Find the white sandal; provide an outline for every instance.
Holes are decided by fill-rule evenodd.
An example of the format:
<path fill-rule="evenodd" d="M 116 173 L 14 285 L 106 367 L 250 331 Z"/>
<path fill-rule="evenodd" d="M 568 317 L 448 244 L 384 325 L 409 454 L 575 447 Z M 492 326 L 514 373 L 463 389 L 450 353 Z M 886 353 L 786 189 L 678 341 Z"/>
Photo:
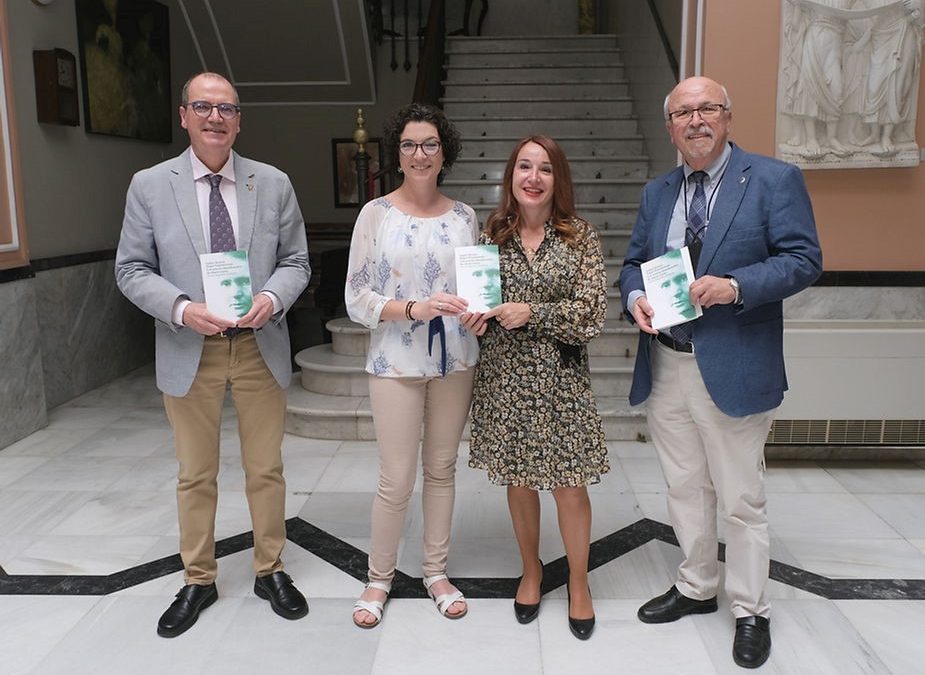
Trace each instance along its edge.
<path fill-rule="evenodd" d="M 431 589 L 432 585 L 439 581 L 444 580 L 449 581 L 446 574 L 441 574 L 428 577 L 423 577 L 423 583 L 429 596 L 435 603 L 440 613 L 445 617 L 449 619 L 459 619 L 466 615 L 468 611 L 468 606 L 462 592 L 458 590 L 438 596 L 435 596 Z M 453 603 L 460 601 L 466 604 L 461 612 L 454 614 L 447 613 Z"/>
<path fill-rule="evenodd" d="M 364 590 L 371 588 L 377 589 L 385 592 L 387 596 L 384 600 L 375 600 L 369 601 L 358 599 L 355 603 L 353 609 L 353 621 L 355 625 L 361 628 L 368 629 L 376 627 L 381 622 L 385 602 L 387 601 L 391 588 L 391 583 L 372 581 L 368 582 Z M 356 613 L 361 610 L 366 611 L 376 619 L 371 623 L 362 622 L 357 619 Z"/>

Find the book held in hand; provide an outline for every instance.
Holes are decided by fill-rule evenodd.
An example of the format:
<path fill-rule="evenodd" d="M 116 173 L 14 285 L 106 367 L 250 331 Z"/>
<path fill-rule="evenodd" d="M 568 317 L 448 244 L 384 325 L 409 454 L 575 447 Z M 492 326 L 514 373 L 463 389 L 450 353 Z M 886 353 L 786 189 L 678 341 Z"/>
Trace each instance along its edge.
<path fill-rule="evenodd" d="M 207 309 L 212 313 L 232 321 L 236 321 L 251 309 L 253 302 L 247 252 L 242 250 L 203 254 L 200 257 L 203 284 Z"/>
<path fill-rule="evenodd" d="M 652 326 L 657 330 L 662 330 L 697 318 L 703 315 L 701 305 L 690 302 L 689 285 L 695 278 L 688 249 L 685 245 L 640 265 L 647 299 L 654 311 Z"/>
<path fill-rule="evenodd" d="M 455 248 L 455 261 L 457 288 L 457 295 L 468 300 L 468 312 L 485 312 L 501 304 L 502 298 L 498 246 L 492 244 L 461 247 Z"/>

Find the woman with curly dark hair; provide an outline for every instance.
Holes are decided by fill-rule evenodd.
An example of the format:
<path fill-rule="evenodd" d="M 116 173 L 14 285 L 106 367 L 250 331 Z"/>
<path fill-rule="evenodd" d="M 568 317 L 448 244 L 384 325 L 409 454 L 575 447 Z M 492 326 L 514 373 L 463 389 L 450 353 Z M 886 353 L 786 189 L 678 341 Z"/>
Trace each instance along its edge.
<path fill-rule="evenodd" d="M 480 242 L 499 245 L 503 303 L 482 315 L 467 316 L 465 324 L 482 336 L 473 399 L 469 466 L 487 470 L 491 482 L 506 486 L 510 514 L 522 558 L 523 572 L 513 604 L 517 621 L 529 624 L 539 613 L 543 568 L 539 555 L 540 509 L 539 490 L 551 490 L 556 503 L 559 527 L 569 566 L 568 627 L 578 639 L 588 639 L 594 627 L 594 613 L 587 577 L 591 524 L 591 508 L 586 486 L 598 482 L 609 467 L 602 425 L 592 392 L 586 344 L 602 330 L 606 309 L 606 275 L 596 228 L 576 216 L 569 166 L 561 147 L 548 136 L 531 136 L 520 141 L 510 156 L 503 178 L 501 203 L 490 216 Z"/>
<path fill-rule="evenodd" d="M 473 209 L 442 194 L 437 187 L 443 173 L 453 163 L 460 149 L 459 134 L 438 108 L 413 103 L 399 110 L 385 125 L 385 147 L 404 178 L 399 189 L 364 206 L 358 217 L 351 242 L 345 298 L 349 317 L 372 330 L 367 359 L 369 393 L 380 458 L 378 489 L 373 503 L 367 587 L 354 606 L 353 620 L 358 627 L 372 628 L 380 622 L 396 568 L 398 545 L 417 472 L 419 448 L 423 469 L 422 502 L 423 507 L 424 585 L 442 615 L 457 620 L 469 609 L 463 595 L 447 580 L 446 571 L 455 488 L 455 471 L 459 443 L 470 405 L 474 367 L 478 353 L 477 338 L 463 327 L 461 318 L 468 318 L 466 300 L 456 295 L 454 248 L 475 244 L 479 226 Z"/>

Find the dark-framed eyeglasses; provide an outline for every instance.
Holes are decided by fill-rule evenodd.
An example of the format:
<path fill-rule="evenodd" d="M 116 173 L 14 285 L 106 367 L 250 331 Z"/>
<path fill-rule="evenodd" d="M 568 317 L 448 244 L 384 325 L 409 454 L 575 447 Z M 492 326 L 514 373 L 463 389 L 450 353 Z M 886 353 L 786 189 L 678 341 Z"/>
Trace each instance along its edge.
<path fill-rule="evenodd" d="M 400 141 L 398 148 L 400 153 L 405 156 L 413 156 L 419 147 L 425 155 L 430 156 L 436 155 L 442 145 L 440 141 L 436 139 L 429 139 L 419 143 L 408 140 Z"/>
<path fill-rule="evenodd" d="M 204 118 L 211 116 L 213 109 L 217 109 L 219 114 L 223 119 L 230 120 L 237 116 L 240 112 L 240 107 L 234 104 L 225 102 L 217 104 L 212 104 L 205 101 L 193 101 L 186 104 L 186 107 L 190 109 L 198 116 Z"/>
<path fill-rule="evenodd" d="M 687 122 L 692 119 L 694 113 L 698 113 L 703 120 L 711 120 L 717 118 L 720 114 L 728 109 L 724 104 L 718 103 L 708 103 L 699 107 L 691 109 L 684 108 L 668 113 L 668 117 L 672 122 L 679 123 Z"/>

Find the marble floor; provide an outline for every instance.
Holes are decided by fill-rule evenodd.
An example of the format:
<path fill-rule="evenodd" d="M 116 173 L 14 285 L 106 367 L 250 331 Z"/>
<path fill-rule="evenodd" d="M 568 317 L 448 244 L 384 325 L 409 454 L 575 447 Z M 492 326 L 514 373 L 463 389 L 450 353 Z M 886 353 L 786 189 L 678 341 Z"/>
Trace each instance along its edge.
<path fill-rule="evenodd" d="M 0 674 L 155 674 L 254 673 L 385 674 L 450 673 L 559 674 L 616 672 L 628 675 L 741 673 L 730 657 L 734 622 L 727 610 L 655 627 L 635 619 L 637 605 L 670 587 L 679 555 L 667 520 L 663 480 L 650 443 L 611 442 L 612 473 L 591 490 L 594 514 L 591 584 L 598 623 L 590 642 L 574 640 L 566 625 L 565 570 L 552 499 L 544 495 L 542 558 L 546 563 L 546 591 L 539 620 L 524 627 L 515 622 L 510 604 L 519 567 L 503 491 L 466 466 L 466 444 L 461 447 L 450 573 L 470 599 L 470 615 L 457 622 L 441 618 L 420 587 L 421 523 L 419 493 L 415 494 L 400 555 L 400 574 L 381 627 L 363 631 L 351 625 L 351 606 L 360 592 L 369 538 L 369 512 L 377 471 L 376 448 L 372 442 L 317 441 L 287 435 L 284 448 L 288 495 L 289 540 L 284 556 L 287 569 L 310 600 L 310 615 L 296 622 L 281 620 L 252 591 L 250 528 L 232 411 L 225 418 L 217 531 L 220 552 L 219 599 L 186 634 L 168 641 L 155 635 L 156 620 L 182 584 L 175 513 L 175 466 L 170 433 L 150 369 L 142 369 L 50 412 L 50 425 L 0 452 Z M 773 652 L 762 673 L 910 675 L 923 672 L 925 652 L 925 462 L 776 462 L 770 462 L 767 475 L 772 542 Z"/>

